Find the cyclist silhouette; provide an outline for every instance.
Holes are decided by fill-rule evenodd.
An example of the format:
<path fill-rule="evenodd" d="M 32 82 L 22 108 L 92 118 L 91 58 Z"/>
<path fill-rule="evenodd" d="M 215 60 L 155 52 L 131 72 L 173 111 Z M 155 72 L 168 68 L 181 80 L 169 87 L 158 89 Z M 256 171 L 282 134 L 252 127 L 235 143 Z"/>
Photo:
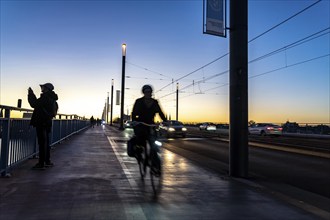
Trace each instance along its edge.
<path fill-rule="evenodd" d="M 165 121 L 167 120 L 157 100 L 152 98 L 152 94 L 153 90 L 151 85 L 144 85 L 142 88 L 143 97 L 137 99 L 133 107 L 132 116 L 132 122 L 142 122 L 148 124 L 154 124 L 154 116 L 158 113 L 162 120 Z M 137 123 L 134 127 L 134 132 L 137 138 L 137 143 L 141 146 L 147 148 L 146 141 L 148 141 L 150 147 L 154 147 L 153 141 L 151 137 L 151 130 L 148 126 L 141 124 Z M 146 152 L 149 152 L 147 158 L 150 154 L 150 148 L 148 151 L 146 148 Z M 156 161 L 156 164 L 160 164 L 160 161 Z M 160 169 L 156 171 L 160 173 Z"/>

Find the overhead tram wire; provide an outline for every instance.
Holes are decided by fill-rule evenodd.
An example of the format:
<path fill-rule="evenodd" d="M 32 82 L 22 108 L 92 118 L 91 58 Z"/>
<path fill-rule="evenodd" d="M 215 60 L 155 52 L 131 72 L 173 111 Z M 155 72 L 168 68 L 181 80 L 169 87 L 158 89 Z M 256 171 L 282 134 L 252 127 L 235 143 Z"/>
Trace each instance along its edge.
<path fill-rule="evenodd" d="M 205 79 L 200 80 L 186 86 L 180 89 L 181 90 L 183 90 L 195 85 L 195 84 L 199 84 L 203 82 L 214 78 L 225 74 L 229 72 L 229 70 L 225 70 L 227 71 L 224 71 L 220 73 L 213 75 Z M 175 93 L 177 92 L 175 91 L 171 92 L 170 93 L 160 97 L 161 98 L 163 98 Z"/>
<path fill-rule="evenodd" d="M 312 34 L 308 36 L 289 44 L 279 49 L 273 51 L 267 54 L 263 55 L 248 62 L 249 64 L 254 62 L 259 61 L 268 57 L 272 56 L 285 50 L 290 49 L 297 46 L 315 39 L 330 33 L 330 27 L 329 27 L 322 30 Z M 181 90 L 187 89 L 195 84 L 199 84 L 203 82 L 204 83 L 209 80 L 222 75 L 229 72 L 229 70 L 227 70 L 222 72 L 211 76 L 207 78 L 196 81 L 180 89 Z M 170 92 L 170 93 L 165 95 L 159 98 L 161 98 L 166 97 L 170 95 L 176 93 L 174 92 Z M 224 85 L 217 87 L 216 88 L 222 87 Z"/>
<path fill-rule="evenodd" d="M 264 75 L 281 70 L 287 68 L 299 65 L 305 63 L 309 62 L 329 56 L 329 54 L 325 55 L 323 55 L 318 57 L 303 61 L 289 65 L 269 71 L 249 77 L 249 79 L 258 77 Z M 219 86 L 209 89 L 206 90 L 202 93 L 198 93 L 201 94 L 205 94 L 205 92 L 220 88 L 229 85 L 229 83 L 226 83 Z M 194 85 L 194 84 L 198 84 L 201 83 L 202 80 L 199 81 L 188 85 L 179 90 L 181 90 L 181 91 L 190 87 Z M 161 98 L 163 98 L 171 95 L 176 93 L 176 91 L 174 91 L 160 97 Z M 221 73 L 223 74 L 217 74 L 215 75 L 208 78 L 212 78 L 216 77 L 216 75 L 221 75 L 226 73 L 230 71 L 228 70 L 223 72 Z M 191 96 L 195 94 L 192 94 L 188 96 Z M 207 78 L 206 80 L 208 80 Z M 187 95 L 186 97 L 188 97 Z M 182 98 L 184 98 L 183 96 Z"/>
<path fill-rule="evenodd" d="M 318 36 L 316 36 L 314 35 L 316 35 L 330 29 L 330 28 L 327 28 L 323 30 L 315 33 L 307 37 L 290 44 L 280 49 L 278 49 L 265 55 L 263 55 L 253 60 L 249 61 L 249 63 L 252 63 L 266 58 L 270 56 L 274 55 L 283 51 L 283 48 L 292 48 L 294 47 L 315 39 L 324 35 L 330 33 L 330 32 L 324 33 Z M 328 54 L 310 59 L 296 63 L 283 67 L 262 73 L 254 76 L 250 76 L 249 79 L 264 75 L 281 70 L 287 68 L 305 63 L 310 62 L 314 60 L 323 58 L 324 57 L 329 56 L 329 54 Z M 195 85 L 209 80 L 229 72 L 229 70 L 227 70 L 220 73 L 211 76 L 205 79 L 200 80 L 192 83 L 180 89 L 181 91 Z M 229 85 L 229 83 L 227 83 L 220 86 L 215 87 L 204 91 L 205 92 L 213 90 L 224 86 Z M 174 91 L 159 98 L 163 98 L 173 94 L 177 92 Z M 307 38 L 313 37 L 311 36 L 315 36 L 310 39 Z"/>
<path fill-rule="evenodd" d="M 262 33 L 255 37 L 249 41 L 247 42 L 249 43 L 257 39 L 273 30 L 292 19 L 302 13 L 321 2 L 323 0 L 319 0 L 317 1 L 298 12 L 288 18 L 276 25 Z M 155 92 L 157 92 L 161 91 L 165 88 L 169 86 L 175 84 L 173 83 L 178 82 L 184 78 L 197 72 L 219 60 L 229 55 L 229 52 L 225 54 L 202 66 L 191 72 L 175 80 L 171 80 L 173 81 L 170 83 Z M 150 71 L 149 69 L 139 66 L 135 64 L 129 63 L 132 65 L 134 65 L 145 70 L 156 73 L 160 75 L 164 75 L 153 71 Z M 174 93 L 170 93 L 170 94 L 163 96 L 164 97 L 165 97 Z M 270 54 L 268 55 L 263 55 L 266 56 L 270 56 Z M 260 58 L 262 57 L 258 58 L 256 59 L 262 59 Z"/>
<path fill-rule="evenodd" d="M 262 73 L 252 76 L 249 77 L 249 79 L 256 78 L 265 75 L 288 68 L 292 67 L 306 63 L 311 62 L 315 60 L 321 59 L 326 57 L 330 57 L 330 54 L 327 54 L 323 55 L 306 60 L 289 65 L 272 70 Z M 206 93 L 206 92 L 214 90 L 222 87 L 230 85 L 228 84 L 230 83 L 226 83 L 219 86 L 205 90 L 204 92 L 198 93 L 189 94 L 189 95 L 181 97 L 181 99 L 182 99 L 195 95 L 199 95 L 212 94 L 210 93 Z"/>
<path fill-rule="evenodd" d="M 259 77 L 267 74 L 281 70 L 295 66 L 310 62 L 330 56 L 330 54 L 325 54 L 323 55 L 306 60 L 295 63 L 282 67 L 272 70 L 262 73 L 253 76 L 247 77 L 250 79 Z M 209 89 L 205 90 L 205 92 L 220 88 L 221 87 L 230 85 L 228 84 L 230 83 L 225 83 L 225 84 Z"/>
<path fill-rule="evenodd" d="M 214 75 L 202 80 L 200 80 L 184 87 L 180 90 L 182 90 L 186 89 L 194 85 L 195 84 L 199 84 L 205 82 L 203 81 L 207 81 L 217 77 L 225 74 L 229 72 L 229 70 L 225 70 L 227 71 L 224 71 L 220 73 Z"/>
<path fill-rule="evenodd" d="M 157 78 L 152 78 L 144 77 L 140 77 L 126 76 L 126 78 L 131 79 L 142 79 L 151 80 L 166 81 L 173 81 L 173 79 L 169 79 Z M 188 81 L 187 79 L 185 82 L 190 82 L 191 80 Z"/>
<path fill-rule="evenodd" d="M 170 83 L 158 90 L 156 91 L 158 92 L 171 85 L 176 82 L 177 82 L 182 79 L 200 70 L 213 63 L 225 57 L 225 56 L 229 55 L 229 52 L 225 54 L 206 64 L 199 68 L 183 76 L 178 79 L 175 80 L 171 83 Z"/>
<path fill-rule="evenodd" d="M 126 78 L 131 79 L 142 79 L 151 80 L 166 81 L 173 81 L 169 79 L 164 79 L 160 78 L 156 79 L 156 78 L 140 77 L 138 77 L 126 76 Z"/>
<path fill-rule="evenodd" d="M 282 67 L 272 70 L 262 73 L 252 76 L 249 77 L 249 79 L 259 77 L 263 75 L 264 75 L 274 72 L 287 68 L 303 64 L 309 62 L 319 59 L 323 58 L 328 57 L 330 56 L 330 54 L 326 54 L 324 55 L 323 55 L 316 57 L 306 60 L 302 61 Z"/>
<path fill-rule="evenodd" d="M 310 5 L 298 12 L 288 18 L 276 25 L 262 33 L 255 37 L 249 41 L 247 42 L 249 43 L 257 39 L 273 30 L 278 27 L 290 20 L 302 13 L 314 6 L 322 1 L 323 0 L 319 0 Z M 171 85 L 176 82 L 177 82 L 186 77 L 198 71 L 215 62 L 223 58 L 228 55 L 229 55 L 229 52 L 225 54 L 208 63 L 197 69 L 183 76 L 178 79 L 174 80 L 173 82 L 168 84 L 157 91 L 157 92 Z"/>
<path fill-rule="evenodd" d="M 308 36 L 296 41 L 281 48 L 271 52 L 249 61 L 249 63 L 252 63 L 266 58 L 276 54 L 284 51 L 295 47 L 310 41 L 323 36 L 330 33 L 330 27 L 329 27 L 322 30 L 312 34 Z M 328 32 L 325 32 L 326 31 Z M 322 33 L 323 32 L 325 33 Z"/>
<path fill-rule="evenodd" d="M 136 64 L 134 64 L 130 62 L 125 61 L 127 62 L 126 63 L 136 67 L 152 73 L 162 76 L 167 78 L 172 79 L 172 77 L 167 76 L 163 74 L 149 69 Z"/>
<path fill-rule="evenodd" d="M 264 32 L 253 38 L 249 41 L 247 42 L 249 43 L 257 39 L 262 36 L 278 27 L 283 24 L 287 22 L 293 18 L 297 16 L 310 8 L 321 2 L 323 0 L 319 0 L 317 1 L 305 8 L 293 15 L 276 25 L 272 27 Z"/>
<path fill-rule="evenodd" d="M 330 57 L 330 54 L 326 54 L 306 60 L 291 64 L 292 65 L 287 65 L 283 67 L 282 67 L 272 70 L 249 77 L 249 79 L 255 78 L 272 73 L 278 71 L 288 68 L 292 67 L 306 63 L 310 62 L 327 57 Z M 183 99 L 194 95 L 207 94 L 212 94 L 210 93 L 206 93 L 206 92 L 214 90 L 229 85 L 229 83 L 226 83 L 219 86 L 217 86 L 213 88 L 208 89 L 203 92 L 197 93 L 193 93 L 186 96 L 181 97 L 181 99 Z M 165 97 L 175 93 L 176 92 L 173 92 L 171 93 L 161 97 Z M 184 89 L 189 87 L 193 85 L 191 84 L 182 89 Z"/>

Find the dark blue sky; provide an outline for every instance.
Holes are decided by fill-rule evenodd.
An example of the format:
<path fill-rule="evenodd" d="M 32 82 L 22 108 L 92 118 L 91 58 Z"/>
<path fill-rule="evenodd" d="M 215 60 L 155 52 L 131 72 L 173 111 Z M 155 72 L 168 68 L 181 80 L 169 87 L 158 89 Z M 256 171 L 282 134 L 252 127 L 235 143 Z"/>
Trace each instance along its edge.
<path fill-rule="evenodd" d="M 23 98 L 23 107 L 29 107 L 26 98 L 27 87 L 31 86 L 39 94 L 39 83 L 52 82 L 59 95 L 60 112 L 100 117 L 111 85 L 111 78 L 115 80 L 115 90 L 119 90 L 121 81 L 121 43 L 127 43 L 126 83 L 125 110 L 130 111 L 135 99 L 141 96 L 140 89 L 144 83 L 152 84 L 156 89 L 155 97 L 159 99 L 166 113 L 175 115 L 175 94 L 171 94 L 176 88 L 176 80 L 190 73 L 193 73 L 180 80 L 180 115 L 182 121 L 204 121 L 229 122 L 228 55 L 194 73 L 194 71 L 229 52 L 229 39 L 203 34 L 203 4 L 202 0 L 168 1 L 1 1 L 1 77 L 0 100 L 1 104 L 15 106 L 18 98 Z M 324 0 L 319 3 L 249 43 L 249 87 L 249 118 L 258 122 L 266 121 L 281 123 L 287 120 L 301 122 L 329 122 L 329 56 L 330 52 L 329 39 L 329 0 Z M 310 0 L 306 1 L 256 1 L 249 1 L 249 40 L 274 27 L 315 2 Z M 115 113 L 119 115 L 119 106 L 114 106 Z M 157 90 L 166 86 L 161 92 Z"/>

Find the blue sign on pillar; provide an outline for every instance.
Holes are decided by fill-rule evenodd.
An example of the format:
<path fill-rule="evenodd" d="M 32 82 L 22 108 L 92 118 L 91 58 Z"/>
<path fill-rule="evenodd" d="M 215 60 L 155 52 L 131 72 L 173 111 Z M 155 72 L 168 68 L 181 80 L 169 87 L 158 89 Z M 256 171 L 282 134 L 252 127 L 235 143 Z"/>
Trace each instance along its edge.
<path fill-rule="evenodd" d="M 224 37 L 226 37 L 226 12 L 225 14 L 226 8 L 226 0 L 204 0 L 204 5 L 203 3 L 204 11 L 203 9 L 204 14 L 203 19 L 203 33 L 208 34 Z"/>

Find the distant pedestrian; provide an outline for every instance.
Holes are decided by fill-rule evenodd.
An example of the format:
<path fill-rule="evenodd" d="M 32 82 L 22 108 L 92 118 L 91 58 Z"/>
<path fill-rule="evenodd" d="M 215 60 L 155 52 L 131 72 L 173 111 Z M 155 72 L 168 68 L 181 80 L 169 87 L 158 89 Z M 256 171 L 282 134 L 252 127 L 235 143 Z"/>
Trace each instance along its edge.
<path fill-rule="evenodd" d="M 90 120 L 90 124 L 93 129 L 95 125 L 95 120 L 93 116 L 91 116 Z"/>
<path fill-rule="evenodd" d="M 57 104 L 58 97 L 54 91 L 54 87 L 51 83 L 47 83 L 40 85 L 41 89 L 41 94 L 39 98 L 36 98 L 36 96 L 30 86 L 28 90 L 28 101 L 30 105 L 34 110 L 32 115 L 30 124 L 36 128 L 38 142 L 39 148 L 39 162 L 32 169 L 45 169 L 45 167 L 49 167 L 54 165 L 50 159 L 50 143 L 49 136 L 51 131 L 52 125 L 52 118 L 56 116 L 58 107 Z"/>

